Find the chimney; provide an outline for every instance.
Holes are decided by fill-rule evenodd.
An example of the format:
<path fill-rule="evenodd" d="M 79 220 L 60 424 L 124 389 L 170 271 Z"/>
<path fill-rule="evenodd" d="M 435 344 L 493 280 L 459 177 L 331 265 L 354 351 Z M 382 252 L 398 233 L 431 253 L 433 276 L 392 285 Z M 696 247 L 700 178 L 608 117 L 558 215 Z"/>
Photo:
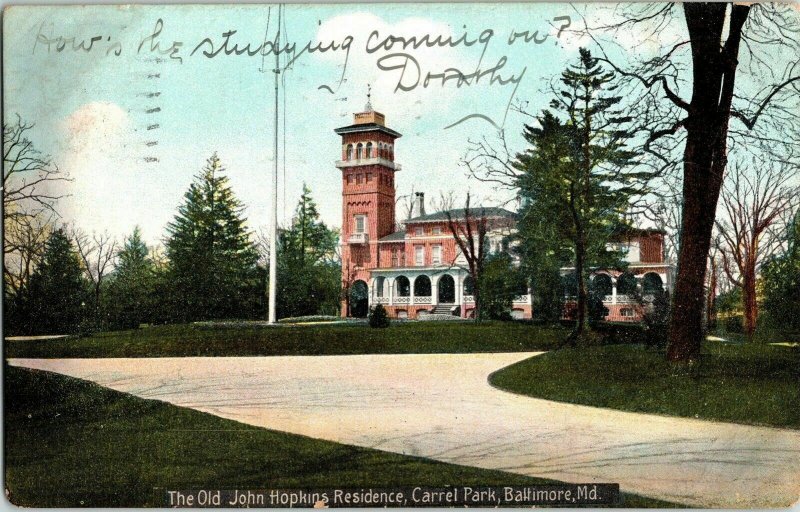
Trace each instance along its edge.
<path fill-rule="evenodd" d="M 414 207 L 415 207 L 418 213 L 416 214 L 419 216 L 425 215 L 424 196 L 424 192 L 416 192 L 415 195 Z"/>

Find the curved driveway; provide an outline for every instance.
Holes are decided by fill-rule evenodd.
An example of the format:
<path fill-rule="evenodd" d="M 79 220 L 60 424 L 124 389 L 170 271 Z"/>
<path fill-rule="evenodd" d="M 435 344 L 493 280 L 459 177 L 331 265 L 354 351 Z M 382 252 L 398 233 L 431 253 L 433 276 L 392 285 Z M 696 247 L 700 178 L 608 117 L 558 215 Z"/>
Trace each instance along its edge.
<path fill-rule="evenodd" d="M 84 379 L 144 398 L 156 399 L 254 425 L 350 444 L 466 465 L 575 482 L 619 482 L 622 490 L 700 507 L 787 507 L 800 497 L 800 431 L 768 428 L 632 413 L 559 403 L 511 394 L 493 388 L 486 382 L 490 372 L 536 354 L 530 353 L 460 354 L 127 359 L 11 360 L 12 365 L 46 370 Z"/>

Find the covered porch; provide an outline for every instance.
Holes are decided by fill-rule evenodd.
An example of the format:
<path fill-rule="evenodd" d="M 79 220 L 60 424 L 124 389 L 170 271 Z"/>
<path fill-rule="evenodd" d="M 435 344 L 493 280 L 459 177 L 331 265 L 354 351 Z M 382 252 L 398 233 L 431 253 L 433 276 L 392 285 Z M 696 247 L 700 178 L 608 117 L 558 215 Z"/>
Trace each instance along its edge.
<path fill-rule="evenodd" d="M 369 306 L 380 304 L 385 306 L 391 317 L 414 319 L 430 314 L 459 316 L 468 319 L 474 312 L 474 283 L 466 270 L 457 267 L 445 268 L 411 268 L 383 269 L 373 272 L 368 284 Z M 529 293 L 514 297 L 511 314 L 516 318 L 531 318 L 531 297 Z"/>

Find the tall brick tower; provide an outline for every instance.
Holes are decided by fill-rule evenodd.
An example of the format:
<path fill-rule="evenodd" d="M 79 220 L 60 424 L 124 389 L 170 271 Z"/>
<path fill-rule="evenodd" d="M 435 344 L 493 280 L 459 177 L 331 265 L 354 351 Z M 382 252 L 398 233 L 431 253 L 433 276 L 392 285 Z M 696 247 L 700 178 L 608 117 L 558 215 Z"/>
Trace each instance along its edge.
<path fill-rule="evenodd" d="M 402 167 L 394 162 L 394 143 L 401 134 L 385 126 L 385 115 L 374 110 L 368 98 L 365 110 L 354 114 L 353 124 L 334 130 L 342 139 L 342 160 L 336 162 L 336 167 L 342 171 L 342 227 L 341 231 L 342 257 L 342 276 L 343 288 L 348 291 L 355 290 L 358 297 L 357 304 L 343 304 L 342 315 L 363 316 L 366 312 L 366 300 L 359 297 L 366 296 L 366 287 L 369 280 L 369 270 L 378 267 L 378 239 L 395 232 L 395 173 Z"/>

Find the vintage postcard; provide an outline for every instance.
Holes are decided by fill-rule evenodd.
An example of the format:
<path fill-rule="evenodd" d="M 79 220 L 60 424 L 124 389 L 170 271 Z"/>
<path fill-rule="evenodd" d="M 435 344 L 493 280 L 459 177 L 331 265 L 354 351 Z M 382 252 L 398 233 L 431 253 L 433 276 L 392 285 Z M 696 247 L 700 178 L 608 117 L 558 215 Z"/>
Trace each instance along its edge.
<path fill-rule="evenodd" d="M 800 3 L 481 3 L 9 6 L 3 10 L 3 450 L 5 499 L 21 507 L 469 507 L 786 508 L 798 505 L 800 488 Z"/>

